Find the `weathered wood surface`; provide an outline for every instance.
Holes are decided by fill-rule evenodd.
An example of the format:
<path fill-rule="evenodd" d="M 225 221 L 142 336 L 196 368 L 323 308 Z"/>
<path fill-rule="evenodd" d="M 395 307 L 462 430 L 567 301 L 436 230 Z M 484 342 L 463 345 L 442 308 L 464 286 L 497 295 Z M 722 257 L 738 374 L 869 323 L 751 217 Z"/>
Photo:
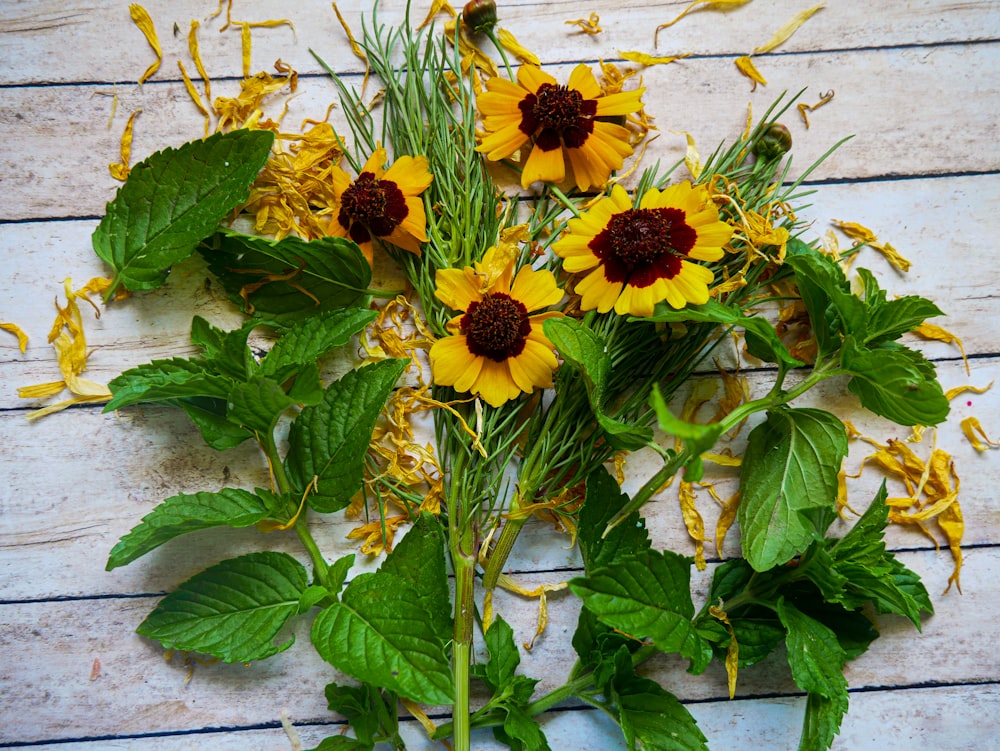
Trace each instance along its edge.
<path fill-rule="evenodd" d="M 138 107 L 133 159 L 200 135 L 203 123 L 178 78 L 177 58 L 194 74 L 185 39 L 192 18 L 201 21 L 200 45 L 216 94 L 233 94 L 240 71 L 240 33 L 218 31 L 225 17 L 211 18 L 215 2 L 146 2 L 165 48 L 162 69 L 140 89 L 134 82 L 154 57 L 123 2 L 83 3 L 13 0 L 1 4 L 0 182 L 6 201 L 0 220 L 0 321 L 15 321 L 33 337 L 26 355 L 0 331 L 0 451 L 4 472 L 0 506 L 0 747 L 19 742 L 46 749 L 177 751 L 181 749 L 293 748 L 278 721 L 286 708 L 307 748 L 338 729 L 321 693 L 332 673 L 312 652 L 302 627 L 295 648 L 251 667 L 197 665 L 188 684 L 188 668 L 133 633 L 158 596 L 217 559 L 254 549 L 260 540 L 249 531 L 177 540 L 128 567 L 104 573 L 107 550 L 164 496 L 233 484 L 251 487 L 267 482 L 261 457 L 249 447 L 221 454 L 203 451 L 196 431 L 180 416 L 155 408 L 102 415 L 99 408 L 80 408 L 28 425 L 16 387 L 59 377 L 51 348 L 44 342 L 63 277 L 81 283 L 106 271 L 90 249 L 90 234 L 117 185 L 108 174 L 125 120 Z M 832 2 L 777 51 L 756 60 L 769 85 L 753 91 L 732 64 L 806 4 L 790 0 L 758 1 L 728 13 L 697 11 L 659 35 L 659 54 L 692 53 L 685 61 L 643 70 L 648 108 L 661 130 L 646 156 L 672 162 L 684 153 L 682 131 L 692 132 L 703 152 L 742 129 L 748 101 L 759 114 L 780 91 L 806 89 L 805 102 L 833 88 L 835 100 L 812 115 L 810 130 L 790 111 L 799 171 L 843 136 L 855 134 L 812 176 L 817 192 L 808 214 L 819 237 L 834 218 L 865 223 L 915 264 L 901 275 L 867 249 L 859 262 L 873 269 L 891 293 L 929 295 L 949 314 L 941 323 L 962 337 L 972 370 L 967 373 L 954 345 L 919 344 L 937 363 L 944 386 L 990 384 L 1000 373 L 996 204 L 1000 201 L 998 109 L 1000 2 Z M 919 635 L 900 619 L 881 619 L 882 638 L 848 669 L 852 705 L 835 749 L 988 749 L 1000 727 L 1000 660 L 996 655 L 1000 569 L 1000 507 L 996 453 L 976 454 L 957 429 L 960 418 L 974 413 L 994 438 L 1000 430 L 1000 391 L 960 396 L 937 441 L 956 458 L 966 519 L 964 593 L 943 594 L 953 561 L 912 529 L 890 529 L 888 542 L 926 580 L 937 610 Z M 165 287 L 109 309 L 99 321 L 84 315 L 92 353 L 88 377 L 103 382 L 135 363 L 192 352 L 187 337 L 192 311 L 226 327 L 240 318 L 198 261 L 180 264 Z M 728 702 L 722 672 L 691 678 L 677 661 L 659 660 L 650 669 L 691 706 L 713 747 L 793 748 L 798 735 L 803 703 L 776 659 L 741 674 L 737 702 Z M 592 3 L 501 3 L 501 21 L 560 74 L 580 60 L 615 59 L 619 50 L 654 52 L 652 30 L 688 4 L 633 2 L 617 9 Z M 293 131 L 304 117 L 322 118 L 334 89 L 307 50 L 312 47 L 339 71 L 360 71 L 328 3 L 236 2 L 232 18 L 251 22 L 288 16 L 296 26 L 253 31 L 253 71 L 285 59 L 304 75 L 285 121 Z M 531 585 L 565 580 L 579 571 L 579 555 L 541 524 L 527 526 L 509 568 Z M 551 688 L 565 672 L 576 607 L 570 596 L 553 596 L 549 630 L 521 665 Z M 548 715 L 545 728 L 554 749 L 610 749 L 621 745 L 616 730 L 591 711 L 571 707 Z M 648 524 L 660 546 L 690 551 L 674 495 L 669 491 L 647 508 Z M 881 441 L 907 432 L 861 413 L 838 383 L 811 396 Z M 499 604 L 521 641 L 531 638 L 536 604 L 505 595 Z M 317 540 L 333 555 L 351 550 L 344 537 L 353 524 L 337 516 L 317 524 Z M 562 22 L 599 12 L 604 33 L 588 38 Z M 863 508 L 880 478 L 867 474 L 851 485 L 851 503 Z M 354 0 L 338 4 L 356 31 L 366 4 Z M 755 392 L 767 390 L 769 373 L 747 369 Z M 647 467 L 639 457 L 632 462 L 628 487 L 636 487 Z M 392 1 L 381 16 L 388 24 L 402 19 L 402 3 Z M 413 722 L 405 733 L 413 748 L 430 748 Z M 856 442 L 847 465 L 853 471 L 869 448 Z M 276 534 L 267 543 L 297 554 L 298 545 Z M 701 503 L 709 530 L 714 526 L 715 503 Z M 720 493 L 733 481 L 718 473 Z M 735 554 L 732 532 L 723 553 Z M 494 748 L 484 735 L 475 747 Z"/>

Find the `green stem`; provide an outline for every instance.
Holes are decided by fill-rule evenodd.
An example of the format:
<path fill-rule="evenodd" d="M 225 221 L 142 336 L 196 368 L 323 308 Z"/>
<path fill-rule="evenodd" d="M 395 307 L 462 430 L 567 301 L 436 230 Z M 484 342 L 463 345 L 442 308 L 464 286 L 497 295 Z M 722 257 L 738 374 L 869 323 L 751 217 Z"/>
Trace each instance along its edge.
<path fill-rule="evenodd" d="M 328 575 L 329 567 L 310 532 L 305 521 L 305 513 L 297 521 L 294 528 L 301 542 L 308 553 L 313 564 L 316 573 L 316 577 L 321 584 L 326 586 L 328 581 Z"/>
<path fill-rule="evenodd" d="M 464 466 L 462 455 L 457 455 L 453 465 L 453 484 L 450 490 L 448 504 L 449 546 L 456 583 L 454 610 L 452 656 L 452 669 L 455 700 L 452 713 L 454 730 L 453 743 L 454 751 L 471 751 L 470 724 L 470 669 L 475 608 L 474 603 L 475 563 L 472 529 L 458 496 L 461 484 L 455 481 L 462 473 Z"/>
<path fill-rule="evenodd" d="M 504 566 L 513 548 L 520 531 L 527 520 L 528 516 L 519 514 L 512 518 L 507 519 L 502 528 L 498 539 L 489 556 L 483 576 L 483 586 L 487 591 L 494 589 Z M 511 511 L 515 512 L 520 509 L 516 503 L 512 502 Z"/>

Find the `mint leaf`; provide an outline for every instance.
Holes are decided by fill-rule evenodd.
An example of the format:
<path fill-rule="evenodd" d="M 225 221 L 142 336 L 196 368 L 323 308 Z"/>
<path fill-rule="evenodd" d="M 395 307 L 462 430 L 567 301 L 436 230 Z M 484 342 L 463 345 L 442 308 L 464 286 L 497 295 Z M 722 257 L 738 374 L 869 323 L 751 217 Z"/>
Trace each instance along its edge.
<path fill-rule="evenodd" d="M 345 588 L 340 601 L 321 612 L 312 626 L 312 641 L 320 655 L 338 669 L 362 681 L 384 687 L 412 700 L 434 705 L 451 704 L 453 695 L 450 665 L 441 636 L 435 629 L 435 618 L 424 609 L 421 595 L 411 584 L 395 575 L 381 572 L 359 575 Z"/>
<path fill-rule="evenodd" d="M 598 467 L 587 477 L 585 501 L 579 513 L 578 526 L 578 539 L 586 570 L 590 573 L 630 555 L 637 554 L 650 548 L 649 536 L 644 521 L 636 511 L 603 536 L 608 524 L 629 501 L 629 497 L 621 492 L 615 480 L 604 467 Z"/>
<path fill-rule="evenodd" d="M 717 423 L 704 425 L 686 422 L 674 416 L 670 411 L 660 392 L 658 387 L 654 384 L 650 397 L 650 405 L 655 411 L 660 428 L 666 433 L 681 439 L 686 449 L 693 456 L 686 466 L 685 480 L 695 482 L 701 479 L 702 467 L 701 454 L 711 449 L 723 431 L 722 425 Z"/>
<path fill-rule="evenodd" d="M 267 377 L 253 376 L 248 382 L 235 384 L 228 395 L 227 416 L 230 421 L 259 435 L 266 435 L 272 433 L 279 417 L 287 409 L 295 404 L 295 400 L 286 394 L 280 384 Z"/>
<path fill-rule="evenodd" d="M 500 728 L 494 728 L 494 734 L 501 742 L 505 743 L 514 751 L 552 751 L 538 722 L 523 709 L 517 706 L 504 706 L 506 714 L 503 725 L 503 732 L 498 732 Z"/>
<path fill-rule="evenodd" d="M 326 686 L 325 692 L 329 709 L 343 716 L 353 729 L 357 738 L 352 740 L 356 745 L 338 745 L 330 738 L 324 740 L 316 751 L 327 749 L 363 749 L 371 751 L 377 743 L 386 742 L 392 743 L 395 748 L 403 748 L 402 741 L 398 733 L 397 696 L 391 692 L 383 692 L 377 687 L 364 682 L 359 686 L 345 686 L 331 683 Z"/>
<path fill-rule="evenodd" d="M 650 638 L 661 652 L 676 652 L 691 660 L 691 672 L 701 672 L 711 659 L 710 645 L 697 631 L 692 621 L 694 609 L 690 593 L 690 567 L 693 559 L 667 551 L 661 552 L 647 550 L 581 577 L 573 578 L 569 583 L 570 588 L 597 617 L 601 622 L 637 638 Z"/>
<path fill-rule="evenodd" d="M 252 436 L 251 432 L 230 422 L 227 416 L 227 403 L 226 399 L 207 397 L 190 397 L 166 402 L 182 409 L 200 431 L 207 445 L 219 451 L 235 447 Z"/>
<path fill-rule="evenodd" d="M 189 256 L 200 241 L 213 232 L 230 211 L 248 198 L 251 185 L 268 158 L 275 134 L 269 131 L 240 129 L 226 134 L 217 133 L 203 140 L 190 142 L 177 149 L 168 148 L 152 155 L 132 169 L 128 179 L 119 189 L 92 237 L 93 247 L 97 255 L 114 269 L 114 282 L 109 294 L 121 284 L 132 291 L 156 288 L 164 281 L 171 265 Z"/>
<path fill-rule="evenodd" d="M 943 315 L 942 311 L 932 302 L 924 298 L 916 296 L 906 296 L 887 301 L 885 292 L 880 289 L 877 281 L 872 273 L 866 269 L 860 268 L 856 271 L 864 284 L 864 301 L 869 310 L 868 321 L 863 343 L 869 345 L 894 340 L 930 318 Z"/>
<path fill-rule="evenodd" d="M 319 745 L 306 751 L 373 751 L 375 745 L 370 743 L 365 743 L 349 736 L 341 735 L 330 736 L 322 740 Z"/>
<path fill-rule="evenodd" d="M 520 662 L 520 656 L 513 637 L 513 629 L 498 615 L 485 632 L 484 640 L 490 658 L 484 667 L 483 678 L 495 694 L 514 680 L 516 669 Z"/>
<path fill-rule="evenodd" d="M 445 553 L 445 537 L 441 521 L 431 514 L 425 512 L 420 514 L 414 524 L 386 558 L 379 571 L 396 576 L 412 585 L 420 598 L 423 608 L 431 618 L 437 633 L 447 633 L 452 629 L 451 608 Z"/>
<path fill-rule="evenodd" d="M 766 420 L 751 431 L 742 467 L 740 486 L 742 497 L 738 513 L 744 556 L 756 571 L 765 571 L 784 563 L 805 550 L 813 539 L 824 532 L 832 517 L 837 488 L 837 474 L 847 450 L 847 438 L 844 426 L 835 416 L 821 410 L 781 408 L 769 412 Z"/>
<path fill-rule="evenodd" d="M 285 463 L 290 478 L 296 490 L 302 493 L 315 480 L 315 492 L 308 495 L 308 503 L 319 512 L 333 512 L 346 507 L 354 494 L 361 488 L 365 456 L 376 419 L 408 361 L 388 359 L 351 371 L 328 387 L 320 404 L 304 408 L 292 425 L 289 436 L 289 449 Z"/>
<path fill-rule="evenodd" d="M 108 386 L 113 395 L 103 411 L 108 412 L 133 404 L 154 402 L 195 397 L 227 398 L 233 382 L 228 378 L 211 372 L 202 361 L 179 358 L 167 360 L 156 360 L 125 371 L 110 381 Z"/>
<path fill-rule="evenodd" d="M 707 743 L 694 718 L 677 698 L 654 681 L 636 675 L 627 650 L 621 648 L 615 657 L 616 671 L 608 693 L 619 714 L 619 722 L 629 751 L 640 748 L 646 751 L 708 751 Z"/>
<path fill-rule="evenodd" d="M 841 335 L 854 334 L 863 335 L 867 324 L 867 310 L 864 302 L 852 293 L 842 268 L 831 258 L 816 251 L 800 242 L 795 253 L 789 253 L 785 260 L 793 270 L 800 295 L 807 310 L 817 341 L 819 358 L 839 349 Z"/>
<path fill-rule="evenodd" d="M 344 310 L 335 310 L 313 316 L 286 331 L 261 361 L 259 373 L 281 383 L 297 373 L 303 366 L 314 363 L 325 354 L 348 343 L 351 338 L 376 318 L 378 312 L 365 308 L 352 308 Z"/>
<path fill-rule="evenodd" d="M 848 389 L 858 396 L 864 408 L 904 426 L 938 424 L 947 417 L 950 407 L 941 387 L 936 379 L 934 366 L 919 353 L 897 344 L 887 343 L 875 349 L 862 349 L 850 338 L 843 343 L 841 366 L 854 377 L 848 382 Z"/>
<path fill-rule="evenodd" d="M 799 747 L 799 751 L 824 751 L 831 746 L 835 737 L 839 732 L 842 719 L 848 708 L 848 695 L 846 691 L 834 698 L 828 698 L 816 693 L 808 693 L 806 707 Z"/>
<path fill-rule="evenodd" d="M 326 311 L 364 304 L 371 280 L 371 268 L 356 244 L 344 238 L 326 237 L 308 241 L 292 236 L 276 241 L 224 230 L 199 249 L 233 301 L 241 306 L 247 305 L 247 312 L 259 318 L 286 325 Z"/>
<path fill-rule="evenodd" d="M 215 656 L 228 663 L 260 660 L 287 649 L 294 641 L 294 637 L 276 647 L 273 640 L 289 618 L 298 612 L 300 598 L 308 585 L 306 569 L 287 553 L 259 552 L 220 562 L 180 585 L 176 591 L 166 596 L 136 630 L 140 635 L 159 641 L 165 648 L 199 652 Z"/>
<path fill-rule="evenodd" d="M 273 511 L 263 498 L 249 491 L 235 488 L 224 488 L 217 492 L 204 492 L 193 494 L 180 494 L 167 498 L 157 506 L 135 527 L 116 544 L 110 553 L 106 569 L 108 571 L 131 562 L 172 539 L 186 533 L 218 526 L 238 528 L 250 526 L 268 517 Z"/>
<path fill-rule="evenodd" d="M 649 427 L 630 425 L 607 414 L 604 409 L 605 393 L 612 364 L 604 341 L 594 332 L 582 323 L 569 318 L 552 318 L 543 323 L 544 332 L 564 359 L 566 365 L 576 369 L 583 375 L 591 408 L 608 444 L 619 450 L 635 450 L 647 446 L 652 439 L 652 431 Z"/>

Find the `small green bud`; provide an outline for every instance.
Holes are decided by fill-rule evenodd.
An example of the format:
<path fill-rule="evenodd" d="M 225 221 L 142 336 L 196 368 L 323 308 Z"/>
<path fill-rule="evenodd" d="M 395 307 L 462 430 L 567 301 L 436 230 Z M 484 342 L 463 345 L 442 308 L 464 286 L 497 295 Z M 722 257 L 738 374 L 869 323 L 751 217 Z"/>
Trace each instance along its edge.
<path fill-rule="evenodd" d="M 754 153 L 759 159 L 768 160 L 777 158 L 788 152 L 793 144 L 791 134 L 787 127 L 779 123 L 772 123 L 760 137 L 754 147 Z"/>
<path fill-rule="evenodd" d="M 489 31 L 497 24 L 497 12 L 495 0 L 469 0 L 463 8 L 462 19 L 467 28 L 476 33 Z"/>

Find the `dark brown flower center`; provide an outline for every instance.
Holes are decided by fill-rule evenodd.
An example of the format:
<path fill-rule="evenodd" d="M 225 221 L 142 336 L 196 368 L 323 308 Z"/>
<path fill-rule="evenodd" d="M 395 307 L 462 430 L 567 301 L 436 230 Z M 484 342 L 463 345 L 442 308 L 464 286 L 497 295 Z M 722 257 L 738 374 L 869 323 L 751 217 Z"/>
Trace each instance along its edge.
<path fill-rule="evenodd" d="M 480 301 L 472 302 L 460 322 L 460 331 L 466 335 L 469 350 L 473 355 L 487 357 L 497 362 L 502 362 L 511 357 L 515 357 L 523 351 L 526 337 L 531 331 L 527 310 L 524 304 L 504 293 L 486 293 Z"/>
<path fill-rule="evenodd" d="M 680 274 L 682 261 L 697 241 L 697 231 L 685 222 L 685 211 L 673 208 L 632 209 L 613 215 L 604 229 L 588 244 L 603 264 L 605 278 L 612 283 L 622 282 L 638 288 L 650 286 L 658 279 L 670 279 Z"/>
<path fill-rule="evenodd" d="M 570 148 L 577 148 L 583 145 L 593 130 L 597 106 L 597 100 L 586 100 L 579 91 L 555 84 L 543 83 L 536 93 L 527 95 L 519 104 L 522 115 L 520 130 L 529 135 L 537 135 L 536 145 L 544 151 L 549 151 L 564 145 Z"/>
<path fill-rule="evenodd" d="M 404 195 L 395 182 L 376 179 L 372 172 L 362 172 L 354 183 L 342 193 L 338 222 L 347 229 L 351 239 L 360 244 L 371 240 L 371 236 L 386 237 L 390 235 L 409 214 Z"/>

